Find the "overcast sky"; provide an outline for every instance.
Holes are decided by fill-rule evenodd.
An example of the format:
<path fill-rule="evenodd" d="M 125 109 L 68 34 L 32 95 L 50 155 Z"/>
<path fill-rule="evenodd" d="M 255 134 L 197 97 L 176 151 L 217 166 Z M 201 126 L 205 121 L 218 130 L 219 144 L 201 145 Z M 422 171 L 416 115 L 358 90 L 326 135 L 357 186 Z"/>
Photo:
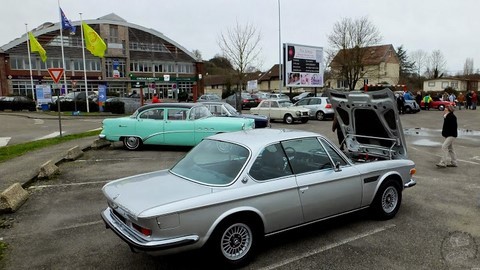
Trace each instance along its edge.
<path fill-rule="evenodd" d="M 435 50 L 440 50 L 446 58 L 448 73 L 453 74 L 462 71 L 466 58 L 474 58 L 474 70 L 480 69 L 480 15 L 480 0 L 395 0 L 204 0 L 180 0 L 172 1 L 138 0 L 134 1 L 114 0 L 61 0 L 60 5 L 68 18 L 73 21 L 80 21 L 80 11 L 84 20 L 95 19 L 113 12 L 131 23 L 157 30 L 189 50 L 199 49 L 205 61 L 221 52 L 217 42 L 219 34 L 234 26 L 236 21 L 243 25 L 251 22 L 262 34 L 261 70 L 266 70 L 278 62 L 279 36 L 279 24 L 278 1 L 281 8 L 281 42 L 328 48 L 327 36 L 332 32 L 333 25 L 344 18 L 354 19 L 366 16 L 377 27 L 383 38 L 381 44 L 391 44 L 396 48 L 403 45 L 407 53 L 420 50 L 430 53 Z M 31 30 L 45 22 L 59 22 L 58 0 L 1 0 L 0 31 L 0 47 L 25 33 L 25 22 Z"/>

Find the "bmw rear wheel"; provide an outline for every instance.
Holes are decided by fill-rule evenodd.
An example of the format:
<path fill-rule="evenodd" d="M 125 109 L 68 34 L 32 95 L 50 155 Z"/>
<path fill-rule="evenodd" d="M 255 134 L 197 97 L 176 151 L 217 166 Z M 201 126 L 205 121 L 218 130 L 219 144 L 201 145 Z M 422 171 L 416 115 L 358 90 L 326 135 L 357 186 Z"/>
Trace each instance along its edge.
<path fill-rule="evenodd" d="M 132 136 L 128 136 L 123 138 L 123 143 L 125 148 L 129 150 L 137 150 L 141 147 L 142 143 L 141 139 L 138 137 Z"/>
<path fill-rule="evenodd" d="M 254 251 L 257 244 L 257 234 L 255 229 L 249 222 L 245 222 L 232 220 L 221 225 L 216 232 L 213 238 L 212 247 L 223 264 L 236 267 L 244 265 L 250 261 L 254 254 Z"/>

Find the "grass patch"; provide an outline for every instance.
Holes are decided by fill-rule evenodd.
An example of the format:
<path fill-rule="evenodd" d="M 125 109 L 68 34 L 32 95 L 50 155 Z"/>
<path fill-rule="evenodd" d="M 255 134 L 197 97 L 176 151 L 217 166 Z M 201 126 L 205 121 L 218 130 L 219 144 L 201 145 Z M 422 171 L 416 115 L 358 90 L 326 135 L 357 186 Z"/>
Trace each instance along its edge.
<path fill-rule="evenodd" d="M 8 246 L 5 242 L 0 241 L 0 262 L 2 261 L 5 255 L 6 250 Z"/>
<path fill-rule="evenodd" d="M 46 139 L 30 142 L 2 147 L 0 147 L 0 163 L 14 158 L 22 155 L 28 152 L 50 146 L 76 139 L 93 136 L 100 134 L 101 130 L 95 130 L 97 131 L 92 131 L 76 134 L 67 135 L 60 137 Z"/>

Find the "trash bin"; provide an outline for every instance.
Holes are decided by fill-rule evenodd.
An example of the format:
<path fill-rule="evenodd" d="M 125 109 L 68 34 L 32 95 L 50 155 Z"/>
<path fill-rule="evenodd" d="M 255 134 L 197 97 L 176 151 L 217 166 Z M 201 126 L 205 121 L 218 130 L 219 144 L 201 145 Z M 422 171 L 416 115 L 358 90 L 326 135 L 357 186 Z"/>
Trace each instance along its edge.
<path fill-rule="evenodd" d="M 49 105 L 47 104 L 41 104 L 41 110 L 44 111 L 48 111 L 49 109 Z"/>

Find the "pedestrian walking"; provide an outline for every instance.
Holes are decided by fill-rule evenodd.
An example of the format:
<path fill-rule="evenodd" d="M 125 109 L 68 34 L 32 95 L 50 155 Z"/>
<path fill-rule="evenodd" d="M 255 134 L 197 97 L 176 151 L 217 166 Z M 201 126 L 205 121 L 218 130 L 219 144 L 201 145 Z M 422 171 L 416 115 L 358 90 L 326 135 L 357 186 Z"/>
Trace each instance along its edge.
<path fill-rule="evenodd" d="M 471 93 L 472 93 L 471 102 L 472 103 L 471 108 L 472 110 L 476 110 L 478 99 L 477 94 L 476 92 L 472 90 Z"/>
<path fill-rule="evenodd" d="M 461 110 L 463 105 L 464 105 L 465 99 L 465 97 L 462 92 L 460 92 L 457 98 L 457 105 L 459 108 L 459 110 Z"/>
<path fill-rule="evenodd" d="M 158 94 L 155 93 L 153 96 L 152 101 L 152 103 L 160 103 L 160 99 L 158 98 Z"/>
<path fill-rule="evenodd" d="M 471 109 L 472 103 L 472 93 L 469 91 L 467 91 L 466 96 L 466 107 L 467 111 L 469 109 Z"/>
<path fill-rule="evenodd" d="M 430 94 L 427 93 L 424 97 L 423 100 L 424 104 L 424 108 L 425 110 L 429 110 L 431 101 L 432 101 L 432 97 L 431 99 Z"/>
<path fill-rule="evenodd" d="M 443 154 L 440 162 L 436 166 L 440 168 L 453 167 L 457 167 L 457 161 L 456 154 L 453 147 L 453 144 L 458 135 L 458 130 L 457 119 L 454 113 L 454 106 L 448 105 L 446 111 L 444 115 L 444 120 L 442 130 L 442 135 L 445 139 L 442 145 L 442 150 Z M 450 162 L 447 161 L 450 160 Z"/>

